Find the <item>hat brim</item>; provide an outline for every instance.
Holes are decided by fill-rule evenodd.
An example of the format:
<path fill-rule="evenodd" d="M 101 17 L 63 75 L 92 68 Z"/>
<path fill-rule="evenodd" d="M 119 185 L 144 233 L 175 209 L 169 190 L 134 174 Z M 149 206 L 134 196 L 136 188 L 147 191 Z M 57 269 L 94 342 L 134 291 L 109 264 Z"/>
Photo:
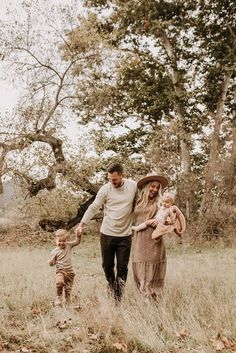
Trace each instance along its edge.
<path fill-rule="evenodd" d="M 151 181 L 157 181 L 161 184 L 163 189 L 164 189 L 168 186 L 169 182 L 167 178 L 163 176 L 155 175 L 152 175 L 144 177 L 137 182 L 137 187 L 140 189 L 147 183 Z"/>

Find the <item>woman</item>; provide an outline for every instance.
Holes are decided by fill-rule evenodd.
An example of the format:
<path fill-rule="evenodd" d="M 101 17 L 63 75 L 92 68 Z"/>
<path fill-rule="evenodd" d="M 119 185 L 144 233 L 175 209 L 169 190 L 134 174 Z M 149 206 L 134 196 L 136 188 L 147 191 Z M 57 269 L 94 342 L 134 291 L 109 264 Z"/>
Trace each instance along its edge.
<path fill-rule="evenodd" d="M 132 262 L 134 278 L 138 290 L 146 296 L 155 300 L 160 290 L 163 286 L 166 272 L 166 256 L 164 243 L 162 237 L 158 238 L 158 240 L 152 239 L 152 233 L 154 229 L 151 225 L 145 229 L 135 232 L 133 246 L 133 257 Z M 168 186 L 168 180 L 166 177 L 151 173 L 139 180 L 137 184 L 139 191 L 139 196 L 134 211 L 134 220 L 135 224 L 141 224 L 145 219 L 153 218 L 160 206 L 162 191 Z"/>

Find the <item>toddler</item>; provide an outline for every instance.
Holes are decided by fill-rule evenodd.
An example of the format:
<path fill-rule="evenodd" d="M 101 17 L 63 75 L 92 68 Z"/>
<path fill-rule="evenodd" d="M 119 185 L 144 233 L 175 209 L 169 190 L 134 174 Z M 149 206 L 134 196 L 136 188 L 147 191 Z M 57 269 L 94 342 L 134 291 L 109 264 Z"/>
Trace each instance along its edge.
<path fill-rule="evenodd" d="M 56 299 L 54 303 L 55 306 L 59 306 L 62 305 L 62 300 L 63 288 L 64 290 L 65 300 L 67 304 L 71 302 L 71 294 L 73 282 L 75 275 L 72 265 L 71 256 L 72 248 L 80 243 L 80 239 L 79 237 L 73 241 L 69 241 L 69 234 L 65 229 L 60 229 L 55 232 L 56 242 L 56 249 L 52 250 L 50 258 L 48 261 L 49 265 L 52 266 L 56 265 Z"/>
<path fill-rule="evenodd" d="M 156 239 L 165 234 L 175 231 L 176 234 L 181 237 L 186 227 L 185 219 L 182 213 L 176 205 L 174 205 L 174 196 L 171 192 L 167 192 L 163 194 L 161 205 L 154 219 L 149 219 L 138 225 L 132 227 L 132 230 L 137 231 L 143 230 L 149 226 L 156 226 L 156 227 L 152 234 L 152 239 Z"/>

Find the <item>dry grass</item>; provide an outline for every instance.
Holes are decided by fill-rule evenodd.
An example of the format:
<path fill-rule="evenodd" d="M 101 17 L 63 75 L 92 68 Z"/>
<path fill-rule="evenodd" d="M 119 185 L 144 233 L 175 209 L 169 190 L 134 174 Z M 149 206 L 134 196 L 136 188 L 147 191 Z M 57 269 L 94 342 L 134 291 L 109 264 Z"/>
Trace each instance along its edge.
<path fill-rule="evenodd" d="M 52 304 L 54 297 L 54 270 L 47 265 L 47 261 L 50 249 L 8 248 L 1 251 L 0 274 L 1 285 L 0 290 L 1 307 L 0 312 L 0 351 L 11 352 L 42 352 L 111 353 L 140 353 L 163 352 L 182 353 L 189 352 L 208 353 L 223 350 L 224 353 L 236 351 L 235 341 L 236 333 L 236 309 L 235 282 L 236 257 L 233 249 L 226 249 L 197 252 L 183 246 L 178 253 L 168 252 L 168 270 L 164 294 L 158 305 L 146 301 L 135 290 L 130 269 L 125 295 L 122 305 L 118 308 L 107 298 L 105 280 L 101 269 L 99 245 L 97 240 L 93 243 L 86 243 L 75 249 L 74 262 L 77 277 L 74 289 L 74 302 L 81 305 L 81 311 L 75 310 L 74 306 L 66 308 L 54 308 Z"/>

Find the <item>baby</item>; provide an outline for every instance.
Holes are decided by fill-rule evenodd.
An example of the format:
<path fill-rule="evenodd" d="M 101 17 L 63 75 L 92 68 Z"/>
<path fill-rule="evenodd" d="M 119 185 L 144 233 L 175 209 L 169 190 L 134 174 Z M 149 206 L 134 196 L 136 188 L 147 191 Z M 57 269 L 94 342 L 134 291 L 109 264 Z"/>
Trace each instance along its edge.
<path fill-rule="evenodd" d="M 174 205 L 174 194 L 170 193 L 171 192 L 167 192 L 163 194 L 161 205 L 156 215 L 153 219 L 149 219 L 138 225 L 132 227 L 132 230 L 139 231 L 145 229 L 149 226 L 156 226 L 156 227 L 152 234 L 152 239 L 156 239 L 165 234 L 175 231 L 177 235 L 181 237 L 184 231 L 186 226 L 185 219 L 182 213 L 176 205 Z M 178 229 L 180 225 L 180 229 Z"/>
<path fill-rule="evenodd" d="M 71 294 L 73 282 L 75 275 L 72 265 L 71 256 L 71 252 L 72 248 L 80 243 L 80 239 L 79 237 L 73 241 L 68 241 L 69 237 L 69 233 L 64 229 L 60 229 L 55 232 L 56 242 L 56 249 L 52 250 L 50 258 L 48 261 L 49 265 L 52 266 L 56 265 L 56 299 L 54 303 L 55 306 L 59 306 L 62 305 L 62 298 L 63 290 L 64 288 L 65 299 L 67 304 L 71 302 Z"/>

